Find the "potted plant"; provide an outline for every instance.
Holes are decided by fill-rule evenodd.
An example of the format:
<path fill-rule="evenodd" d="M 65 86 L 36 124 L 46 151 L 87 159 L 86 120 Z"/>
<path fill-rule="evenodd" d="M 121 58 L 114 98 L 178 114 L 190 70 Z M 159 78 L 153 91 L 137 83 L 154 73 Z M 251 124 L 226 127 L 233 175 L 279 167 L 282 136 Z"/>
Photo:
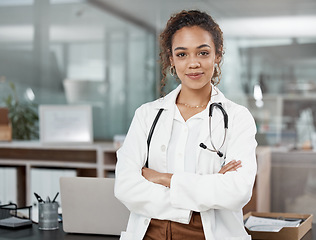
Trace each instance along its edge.
<path fill-rule="evenodd" d="M 39 136 L 38 131 L 38 119 L 37 104 L 29 101 L 20 101 L 18 97 L 15 85 L 11 82 L 9 82 L 9 86 L 11 90 L 7 97 L 3 99 L 6 106 L 9 110 L 9 117 L 12 127 L 12 139 L 19 140 L 25 140 L 38 139 Z"/>

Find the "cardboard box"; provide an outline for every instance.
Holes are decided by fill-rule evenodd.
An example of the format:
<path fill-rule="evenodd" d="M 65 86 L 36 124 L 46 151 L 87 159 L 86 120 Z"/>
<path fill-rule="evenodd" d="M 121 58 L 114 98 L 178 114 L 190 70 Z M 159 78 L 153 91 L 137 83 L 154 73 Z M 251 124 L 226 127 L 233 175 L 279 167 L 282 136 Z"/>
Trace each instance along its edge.
<path fill-rule="evenodd" d="M 0 125 L 0 141 L 12 141 L 12 129 L 11 125 Z"/>
<path fill-rule="evenodd" d="M 8 108 L 4 108 L 0 107 L 0 125 L 8 125 L 9 123 L 9 118 L 8 116 L 9 112 Z"/>
<path fill-rule="evenodd" d="M 244 222 L 249 216 L 264 217 L 270 217 L 277 218 L 281 217 L 288 218 L 293 218 L 304 219 L 304 221 L 297 227 L 286 227 L 282 228 L 279 232 L 271 232 L 255 231 L 251 231 L 246 228 L 245 228 L 248 233 L 252 236 L 252 239 L 277 240 L 298 240 L 300 239 L 311 229 L 312 225 L 313 215 L 309 214 L 305 214 L 285 213 L 274 213 L 252 212 L 248 212 L 248 213 L 244 215 L 243 220 L 244 218 Z"/>
<path fill-rule="evenodd" d="M 12 139 L 12 128 L 10 123 L 9 118 L 8 116 L 9 112 L 7 108 L 0 108 L 0 141 L 11 141 Z"/>

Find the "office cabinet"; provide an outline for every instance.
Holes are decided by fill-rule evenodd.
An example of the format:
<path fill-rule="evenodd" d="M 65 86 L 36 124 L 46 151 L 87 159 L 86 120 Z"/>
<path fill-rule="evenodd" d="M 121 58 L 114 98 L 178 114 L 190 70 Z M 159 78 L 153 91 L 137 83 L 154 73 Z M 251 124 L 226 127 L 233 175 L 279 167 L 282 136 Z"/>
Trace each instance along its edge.
<path fill-rule="evenodd" d="M 30 189 L 31 169 L 35 168 L 72 169 L 76 169 L 77 176 L 90 177 L 106 177 L 110 172 L 114 172 L 116 161 L 115 148 L 113 143 L 108 142 L 80 145 L 46 145 L 39 142 L 27 141 L 20 141 L 22 142 L 0 143 L 0 166 L 7 167 L 15 167 L 17 170 L 17 202 L 19 206 L 27 205 L 31 205 L 31 194 Z"/>

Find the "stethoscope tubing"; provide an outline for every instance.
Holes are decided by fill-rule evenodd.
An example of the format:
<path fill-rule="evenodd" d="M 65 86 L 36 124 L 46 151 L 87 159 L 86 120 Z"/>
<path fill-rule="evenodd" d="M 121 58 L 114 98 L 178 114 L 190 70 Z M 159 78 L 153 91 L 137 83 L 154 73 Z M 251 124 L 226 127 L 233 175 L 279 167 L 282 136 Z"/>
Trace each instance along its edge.
<path fill-rule="evenodd" d="M 224 161 L 221 166 L 222 168 L 225 164 L 226 154 L 223 154 L 223 152 L 221 152 L 221 149 L 224 145 L 226 141 L 227 132 L 228 128 L 228 117 L 227 113 L 222 106 L 222 104 L 220 103 L 212 103 L 209 108 L 209 123 L 210 141 L 213 149 L 207 147 L 205 144 L 201 143 L 200 142 L 200 147 L 204 149 L 208 150 L 212 152 L 216 152 L 218 155 L 218 156 L 222 158 L 223 156 Z M 213 143 L 211 131 L 212 131 L 212 118 L 214 106 L 221 110 L 224 120 L 224 129 L 225 133 L 224 134 L 224 138 L 219 148 L 216 148 L 214 143 Z"/>

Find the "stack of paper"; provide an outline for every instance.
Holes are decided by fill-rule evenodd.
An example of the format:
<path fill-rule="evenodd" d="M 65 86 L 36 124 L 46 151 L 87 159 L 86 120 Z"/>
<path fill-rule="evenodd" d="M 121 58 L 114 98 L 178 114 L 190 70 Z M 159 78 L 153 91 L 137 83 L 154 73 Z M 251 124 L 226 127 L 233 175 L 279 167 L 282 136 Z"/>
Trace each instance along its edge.
<path fill-rule="evenodd" d="M 267 218 L 260 217 L 250 216 L 245 224 L 245 227 L 252 231 L 261 231 L 274 232 L 278 232 L 284 227 L 298 227 L 301 221 L 300 219 L 291 221 L 286 220 L 282 220 Z"/>
<path fill-rule="evenodd" d="M 15 217 L 12 217 L 8 218 L 0 220 L 0 226 L 6 227 L 10 227 L 14 228 L 17 227 L 27 226 L 32 224 L 32 221 L 29 219 L 23 219 Z"/>

